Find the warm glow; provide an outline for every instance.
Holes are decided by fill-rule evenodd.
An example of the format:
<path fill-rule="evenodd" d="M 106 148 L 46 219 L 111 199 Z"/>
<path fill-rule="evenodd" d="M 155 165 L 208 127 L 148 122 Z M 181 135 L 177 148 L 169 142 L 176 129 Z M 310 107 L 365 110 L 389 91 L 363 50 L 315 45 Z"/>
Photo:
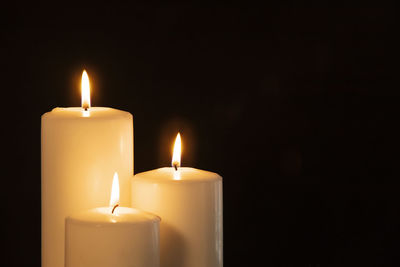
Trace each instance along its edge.
<path fill-rule="evenodd" d="M 110 201 L 110 207 L 114 207 L 115 205 L 119 204 L 119 196 L 120 192 L 119 185 L 119 181 L 117 172 L 115 172 L 114 175 L 112 186 Z"/>
<path fill-rule="evenodd" d="M 82 74 L 81 85 L 81 98 L 82 108 L 86 109 L 85 110 L 89 109 L 91 105 L 90 102 L 90 87 L 89 78 L 87 73 L 85 69 Z"/>
<path fill-rule="evenodd" d="M 173 153 L 172 162 L 172 166 L 176 168 L 180 167 L 181 163 L 181 140 L 180 133 L 178 133 L 175 141 Z"/>

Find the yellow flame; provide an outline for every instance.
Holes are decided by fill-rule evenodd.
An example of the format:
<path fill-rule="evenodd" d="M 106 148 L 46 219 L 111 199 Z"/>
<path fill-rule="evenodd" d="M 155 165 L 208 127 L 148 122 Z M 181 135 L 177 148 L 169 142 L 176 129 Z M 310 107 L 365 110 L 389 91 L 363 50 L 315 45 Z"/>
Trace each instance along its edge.
<path fill-rule="evenodd" d="M 82 108 L 86 109 L 85 110 L 89 109 L 91 105 L 90 102 L 90 87 L 89 78 L 87 73 L 86 70 L 83 70 L 81 82 L 81 102 Z"/>
<path fill-rule="evenodd" d="M 181 140 L 180 133 L 178 133 L 175 141 L 173 153 L 172 160 L 172 166 L 178 168 L 176 167 L 180 167 L 181 163 Z"/>
<path fill-rule="evenodd" d="M 114 207 L 115 205 L 119 204 L 119 196 L 120 192 L 118 174 L 116 171 L 114 174 L 112 186 L 110 201 L 110 207 Z"/>

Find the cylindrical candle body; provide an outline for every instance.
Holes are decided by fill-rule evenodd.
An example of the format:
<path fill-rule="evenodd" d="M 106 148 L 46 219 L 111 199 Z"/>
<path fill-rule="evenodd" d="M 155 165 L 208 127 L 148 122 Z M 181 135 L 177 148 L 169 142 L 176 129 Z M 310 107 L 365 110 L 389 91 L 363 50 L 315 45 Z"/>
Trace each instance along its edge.
<path fill-rule="evenodd" d="M 64 224 L 66 216 L 85 210 L 97 207 L 108 206 L 110 197 L 113 174 L 118 172 L 121 190 L 120 195 L 120 204 L 126 206 L 130 206 L 130 180 L 133 174 L 133 119 L 130 113 L 110 108 L 101 108 L 95 107 L 85 111 L 81 108 L 56 108 L 42 116 L 42 231 L 42 267 L 64 267 L 64 245 L 65 229 Z"/>
<path fill-rule="evenodd" d="M 138 174 L 132 179 L 132 206 L 159 215 L 162 220 L 160 224 L 160 239 L 161 267 L 175 267 L 179 266 L 196 267 L 222 267 L 223 263 L 222 218 L 222 179 L 218 174 L 191 168 L 179 168 L 177 172 L 172 168 L 161 168 L 159 169 Z"/>
<path fill-rule="evenodd" d="M 156 216 L 130 208 L 121 207 L 117 207 L 113 215 L 111 212 L 112 208 L 97 208 L 71 216 L 66 218 L 65 245 L 65 267 L 159 267 L 159 223 L 160 219 Z"/>

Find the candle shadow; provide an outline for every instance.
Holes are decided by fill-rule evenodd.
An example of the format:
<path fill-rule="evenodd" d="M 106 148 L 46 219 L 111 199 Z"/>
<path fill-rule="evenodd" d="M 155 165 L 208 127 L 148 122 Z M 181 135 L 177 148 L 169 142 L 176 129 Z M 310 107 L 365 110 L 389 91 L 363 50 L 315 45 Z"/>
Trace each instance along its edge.
<path fill-rule="evenodd" d="M 160 225 L 160 233 L 161 267 L 185 267 L 185 260 L 184 255 L 186 255 L 184 240 L 183 236 L 172 226 L 162 222 Z"/>

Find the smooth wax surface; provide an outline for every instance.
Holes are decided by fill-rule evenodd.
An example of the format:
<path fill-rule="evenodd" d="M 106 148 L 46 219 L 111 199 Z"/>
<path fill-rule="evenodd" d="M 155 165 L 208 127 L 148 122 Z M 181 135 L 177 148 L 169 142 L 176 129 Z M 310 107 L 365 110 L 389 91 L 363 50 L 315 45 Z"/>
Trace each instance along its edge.
<path fill-rule="evenodd" d="M 191 168 L 180 167 L 177 172 L 174 168 L 162 168 L 138 174 L 132 180 L 132 206 L 159 215 L 162 220 L 160 224 L 160 235 L 161 267 L 222 267 L 223 263 L 222 208 L 222 177 L 215 173 Z"/>
<path fill-rule="evenodd" d="M 159 224 L 160 220 L 157 216 L 131 208 L 121 207 L 117 207 L 112 215 L 112 208 L 106 207 L 89 210 L 67 217 L 66 224 L 65 267 L 112 267 L 116 266 L 121 267 L 159 267 Z"/>
<path fill-rule="evenodd" d="M 81 108 L 56 108 L 42 116 L 42 267 L 64 267 L 64 246 L 65 228 L 64 223 L 66 217 L 77 212 L 103 206 L 108 206 L 110 198 L 112 181 L 114 173 L 118 171 L 120 186 L 120 202 L 122 206 L 130 206 L 130 179 L 133 174 L 133 119 L 130 113 L 111 108 L 93 107 L 86 111 Z"/>

